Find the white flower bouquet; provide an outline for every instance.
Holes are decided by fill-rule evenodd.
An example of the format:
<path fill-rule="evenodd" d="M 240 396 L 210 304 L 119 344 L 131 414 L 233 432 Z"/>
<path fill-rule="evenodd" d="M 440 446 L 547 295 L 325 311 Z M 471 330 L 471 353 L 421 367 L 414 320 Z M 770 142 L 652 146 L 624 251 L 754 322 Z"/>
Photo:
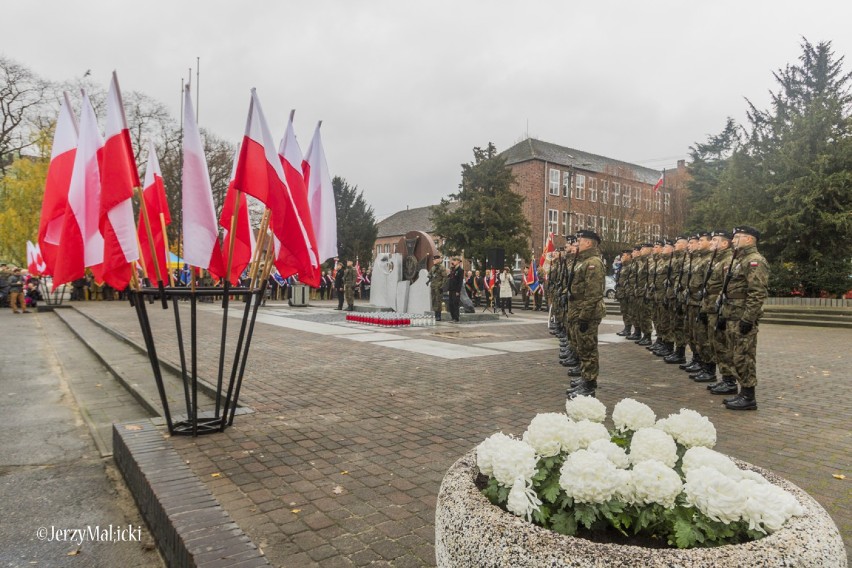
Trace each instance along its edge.
<path fill-rule="evenodd" d="M 755 472 L 740 469 L 730 458 L 711 449 L 716 443 L 716 430 L 707 418 L 688 408 L 659 420 L 649 407 L 632 399 L 624 399 L 613 408 L 612 417 L 615 428 L 611 434 L 602 423 L 606 417 L 606 407 L 595 398 L 579 396 L 566 404 L 566 414 L 550 413 L 536 415 L 520 440 L 498 432 L 479 444 L 476 453 L 484 495 L 497 506 L 538 525 L 568 535 L 588 536 L 598 531 L 616 531 L 626 537 L 637 535 L 682 548 L 739 543 L 757 539 L 778 530 L 790 517 L 803 514 L 804 509 L 790 493 L 774 485 Z"/>

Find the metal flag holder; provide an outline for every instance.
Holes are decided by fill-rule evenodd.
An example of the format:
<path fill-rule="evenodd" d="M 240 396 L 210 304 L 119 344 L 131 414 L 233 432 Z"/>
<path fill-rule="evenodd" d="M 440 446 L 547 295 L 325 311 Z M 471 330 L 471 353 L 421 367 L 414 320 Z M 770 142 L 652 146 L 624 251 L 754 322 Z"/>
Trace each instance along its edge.
<path fill-rule="evenodd" d="M 41 295 L 45 302 L 51 309 L 62 305 L 67 284 L 63 284 L 55 290 L 51 291 L 47 281 L 47 277 L 43 276 L 38 279 L 38 288 L 41 293 Z"/>
<path fill-rule="evenodd" d="M 267 280 L 263 279 L 259 287 L 193 287 L 144 287 L 130 293 L 130 300 L 136 311 L 167 425 L 170 434 L 194 436 L 224 431 L 234 421 L 258 309 L 266 289 Z M 197 303 L 202 299 L 217 300 L 221 300 L 222 318 L 217 377 L 215 388 L 215 405 L 213 409 L 201 410 L 198 398 L 198 341 Z M 164 382 L 148 312 L 147 304 L 153 304 L 156 299 L 160 299 L 164 310 L 171 302 L 180 360 L 180 377 L 183 389 L 186 417 L 173 417 Z M 225 382 L 225 358 L 227 346 L 227 335 L 229 300 L 231 296 L 245 300 L 232 363 Z M 189 357 L 181 323 L 181 304 L 185 305 L 187 300 L 189 305 L 190 329 L 188 344 Z"/>

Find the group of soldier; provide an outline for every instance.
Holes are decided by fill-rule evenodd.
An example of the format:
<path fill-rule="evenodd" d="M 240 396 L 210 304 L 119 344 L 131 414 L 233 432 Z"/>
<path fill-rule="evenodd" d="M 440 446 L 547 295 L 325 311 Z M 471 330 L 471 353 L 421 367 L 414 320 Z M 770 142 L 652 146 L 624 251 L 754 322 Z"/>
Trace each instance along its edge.
<path fill-rule="evenodd" d="M 733 396 L 723 399 L 726 408 L 733 410 L 756 410 L 756 345 L 758 329 L 768 285 L 768 264 L 757 248 L 761 233 L 753 227 L 739 226 L 730 231 L 701 232 L 637 245 L 632 249 L 622 251 L 620 271 L 616 275 L 616 297 L 620 303 L 625 328 L 617 334 L 644 347 L 670 364 L 678 364 L 696 383 L 705 383 L 712 394 Z M 560 363 L 567 367 L 571 382 L 566 396 L 595 396 L 598 374 L 597 330 L 605 311 L 603 300 L 605 271 L 598 247 L 600 239 L 593 231 L 581 231 L 567 238 L 565 248 L 553 254 L 548 272 L 548 299 L 551 305 L 551 332 L 560 339 Z M 692 361 L 686 362 L 686 346 L 691 350 Z"/>

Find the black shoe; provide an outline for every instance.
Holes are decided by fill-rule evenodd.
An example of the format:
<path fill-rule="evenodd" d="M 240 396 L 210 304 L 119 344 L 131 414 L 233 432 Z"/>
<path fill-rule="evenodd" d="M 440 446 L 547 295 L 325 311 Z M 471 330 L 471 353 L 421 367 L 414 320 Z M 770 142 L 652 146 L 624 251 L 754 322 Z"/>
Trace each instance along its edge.
<path fill-rule="evenodd" d="M 625 336 L 626 341 L 627 340 L 634 341 L 640 340 L 642 336 L 640 331 L 637 328 L 631 335 Z"/>
<path fill-rule="evenodd" d="M 724 403 L 727 409 L 736 410 L 757 410 L 757 405 L 755 395 L 755 387 L 743 387 L 740 392 L 739 396 L 733 400 Z"/>
<path fill-rule="evenodd" d="M 683 369 L 685 371 L 691 373 L 695 373 L 700 371 L 703 369 L 703 365 L 701 361 L 696 360 L 694 362 Z"/>
<path fill-rule="evenodd" d="M 642 337 L 642 339 L 635 343 L 638 345 L 641 346 L 647 346 L 651 345 L 651 343 L 650 334 L 647 334 Z"/>
<path fill-rule="evenodd" d="M 685 346 L 679 346 L 673 353 L 663 359 L 668 364 L 680 364 L 686 362 L 685 355 Z"/>
<path fill-rule="evenodd" d="M 707 387 L 709 389 L 711 394 L 718 395 L 733 394 L 738 392 L 738 388 L 736 380 L 732 377 L 723 377 L 722 380 L 715 384 Z"/>
<path fill-rule="evenodd" d="M 568 368 L 567 372 L 568 376 L 575 377 L 581 376 L 581 370 L 579 365 L 577 366 Z"/>
<path fill-rule="evenodd" d="M 571 357 L 565 361 L 566 365 L 566 366 L 571 367 L 579 366 L 580 364 L 579 360 L 575 357 Z"/>
<path fill-rule="evenodd" d="M 591 381 L 584 381 L 575 389 L 567 393 L 567 396 L 570 400 L 579 396 L 587 396 L 596 397 L 595 393 L 597 385 L 597 380 Z"/>
<path fill-rule="evenodd" d="M 716 378 L 715 374 L 711 374 L 705 370 L 689 378 L 698 383 L 716 382 Z"/>
<path fill-rule="evenodd" d="M 689 362 L 683 362 L 685 363 L 679 365 L 680 370 L 685 370 L 689 367 L 694 366 L 697 361 L 694 352 L 693 355 Z"/>
<path fill-rule="evenodd" d="M 334 309 L 337 311 L 341 311 L 342 309 L 342 307 L 338 307 Z"/>
<path fill-rule="evenodd" d="M 624 337 L 630 335 L 632 326 L 628 326 L 626 325 L 623 330 L 620 331 L 616 333 L 616 335 Z"/>

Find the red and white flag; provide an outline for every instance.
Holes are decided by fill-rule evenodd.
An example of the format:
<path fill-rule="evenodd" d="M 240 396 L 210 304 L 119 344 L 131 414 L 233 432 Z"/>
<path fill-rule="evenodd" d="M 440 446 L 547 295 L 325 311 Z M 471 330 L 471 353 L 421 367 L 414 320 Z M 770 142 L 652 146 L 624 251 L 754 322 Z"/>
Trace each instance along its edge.
<path fill-rule="evenodd" d="M 165 284 L 169 283 L 168 270 L 168 251 L 166 245 L 167 240 L 163 228 L 171 223 L 171 219 L 166 198 L 163 179 L 153 142 L 149 140 L 148 157 L 143 187 L 142 198 L 150 224 L 152 238 L 160 277 Z M 140 252 L 146 271 L 148 279 L 152 282 L 158 282 L 157 273 L 141 209 L 136 233 L 141 248 Z"/>
<path fill-rule="evenodd" d="M 275 265 L 282 277 L 286 278 L 301 271 L 310 272 L 312 266 L 310 258 L 309 244 L 305 230 L 286 182 L 286 177 L 284 171 L 255 90 L 252 89 L 250 107 L 243 141 L 234 181 L 234 187 L 255 197 L 267 205 L 271 211 L 270 224 L 272 230 L 275 249 Z"/>
<path fill-rule="evenodd" d="M 73 113 L 67 91 L 63 96 L 56 124 L 50 162 L 47 174 L 38 235 L 38 245 L 42 253 L 46 265 L 43 274 L 53 274 L 68 197 L 68 192 L 73 170 L 78 138 L 78 125 Z"/>
<path fill-rule="evenodd" d="M 303 175 L 306 185 L 316 244 L 320 263 L 338 256 L 337 229 L 337 216 L 331 178 L 320 134 L 321 120 L 317 125 L 316 129 L 302 164 Z"/>
<path fill-rule="evenodd" d="M 104 241 L 99 228 L 101 183 L 99 163 L 99 155 L 103 145 L 103 140 L 98 129 L 97 120 L 88 96 L 84 90 L 82 99 L 78 145 L 68 192 L 68 196 L 54 270 L 53 286 L 55 291 L 58 286 L 85 276 L 85 268 L 91 268 L 96 281 L 103 282 L 101 273 L 104 251 Z"/>
<path fill-rule="evenodd" d="M 34 244 L 28 240 L 26 244 L 27 248 L 27 270 L 30 275 L 33 276 L 45 274 L 46 265 L 45 264 L 38 244 Z"/>
<path fill-rule="evenodd" d="M 544 247 L 543 252 L 539 260 L 539 265 L 544 266 L 547 259 L 547 253 L 552 253 L 555 249 L 553 238 L 553 234 L 554 233 L 550 232 L 546 243 Z"/>
<path fill-rule="evenodd" d="M 208 168 L 198 127 L 196 121 L 188 84 L 185 89 L 183 132 L 182 206 L 183 252 L 185 261 L 191 266 L 208 270 L 215 276 L 221 278 L 225 276 L 225 270 L 218 239 L 218 229 Z"/>
<path fill-rule="evenodd" d="M 307 243 L 310 261 L 310 265 L 307 269 L 299 270 L 299 281 L 313 287 L 320 287 L 320 265 L 311 212 L 309 207 L 307 190 L 304 182 L 302 170 L 303 157 L 294 132 L 293 121 L 294 111 L 291 111 L 285 134 L 279 146 L 279 153 L 287 184 L 299 218 L 304 229 L 304 233 Z"/>
<path fill-rule="evenodd" d="M 656 192 L 658 191 L 660 187 L 664 184 L 665 172 L 666 171 L 663 171 L 659 179 L 653 187 L 653 191 Z"/>
<path fill-rule="evenodd" d="M 130 281 L 132 272 L 130 263 L 139 259 L 132 203 L 133 190 L 141 186 L 133 152 L 117 75 L 114 71 L 107 97 L 106 140 L 104 145 L 100 164 L 101 186 L 101 194 L 99 226 L 104 239 L 103 268 L 103 280 L 117 290 L 124 290 Z"/>
<path fill-rule="evenodd" d="M 239 285 L 239 277 L 251 261 L 256 245 L 253 229 L 251 228 L 248 204 L 246 193 L 241 191 L 238 192 L 234 186 L 234 181 L 241 148 L 237 147 L 234 158 L 234 165 L 222 210 L 219 219 L 219 225 L 224 228 L 224 236 L 222 245 L 223 251 L 223 260 L 227 268 L 231 245 L 231 237 L 230 233 L 233 213 L 237 202 L 237 194 L 239 194 L 239 207 L 237 213 L 237 223 L 233 238 L 233 259 L 229 276 L 230 282 L 235 285 Z"/>

